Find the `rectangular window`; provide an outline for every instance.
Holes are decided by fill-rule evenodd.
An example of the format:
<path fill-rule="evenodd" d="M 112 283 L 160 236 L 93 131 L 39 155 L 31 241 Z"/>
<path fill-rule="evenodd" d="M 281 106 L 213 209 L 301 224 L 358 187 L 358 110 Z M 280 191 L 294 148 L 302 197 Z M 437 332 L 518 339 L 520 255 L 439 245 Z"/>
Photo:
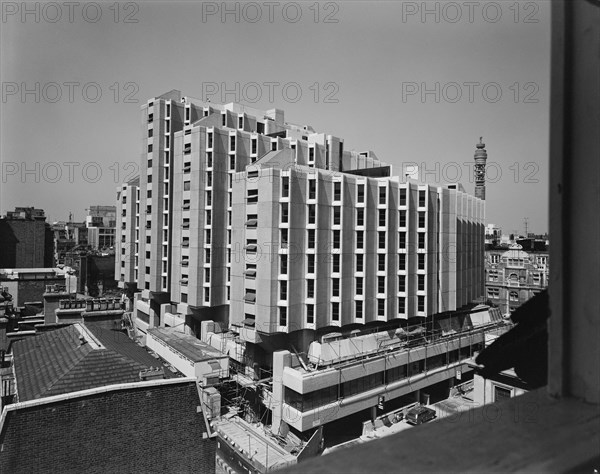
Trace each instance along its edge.
<path fill-rule="evenodd" d="M 365 201 L 365 185 L 363 184 L 358 184 L 357 189 L 357 202 L 360 203 L 364 203 Z"/>
<path fill-rule="evenodd" d="M 399 264 L 399 270 L 402 271 L 406 270 L 406 254 L 402 253 L 400 254 L 398 254 Z"/>
<path fill-rule="evenodd" d="M 210 283 L 210 268 L 205 268 L 205 283 Z"/>
<path fill-rule="evenodd" d="M 333 185 L 334 190 L 333 193 L 333 200 L 336 201 L 341 201 L 341 182 L 334 182 Z"/>
<path fill-rule="evenodd" d="M 227 124 L 227 117 L 226 113 L 223 113 L 222 116 L 222 125 L 224 128 Z"/>
<path fill-rule="evenodd" d="M 381 249 L 385 249 L 386 245 L 386 233 L 385 231 L 382 231 L 378 232 L 378 248 Z"/>
<path fill-rule="evenodd" d="M 285 275 L 287 274 L 287 255 L 283 254 L 285 255 L 280 255 L 280 274 Z"/>
<path fill-rule="evenodd" d="M 335 273 L 339 273 L 340 271 L 340 255 L 338 254 L 334 254 L 332 255 L 333 259 L 332 272 Z"/>
<path fill-rule="evenodd" d="M 355 301 L 355 317 L 358 319 L 362 319 L 363 315 L 363 302 L 361 301 Z"/>
<path fill-rule="evenodd" d="M 340 279 L 338 278 L 333 278 L 332 281 L 332 296 L 337 297 L 339 297 L 340 291 Z"/>
<path fill-rule="evenodd" d="M 424 229 L 425 227 L 426 220 L 425 217 L 425 211 L 419 211 L 418 216 L 418 226 L 420 229 Z"/>
<path fill-rule="evenodd" d="M 289 177 L 285 176 L 281 178 L 283 179 L 282 180 L 281 195 L 283 198 L 289 197 Z"/>
<path fill-rule="evenodd" d="M 378 219 L 378 225 L 381 227 L 385 227 L 386 225 L 386 211 L 385 209 L 381 209 L 379 210 Z"/>
<path fill-rule="evenodd" d="M 282 326 L 286 326 L 287 324 L 287 308 L 285 307 L 280 307 L 279 310 L 279 325 Z"/>
<path fill-rule="evenodd" d="M 425 233 L 418 233 L 418 248 L 421 249 L 425 249 Z"/>
<path fill-rule="evenodd" d="M 285 224 L 286 223 L 288 223 L 288 204 L 286 203 L 282 203 L 281 206 L 281 222 Z"/>
<path fill-rule="evenodd" d="M 307 273 L 310 274 L 314 274 L 315 272 L 315 254 L 307 254 Z"/>
<path fill-rule="evenodd" d="M 363 272 L 363 254 L 357 254 L 356 257 L 356 272 Z"/>
<path fill-rule="evenodd" d="M 417 311 L 422 312 L 426 311 L 425 310 L 425 297 L 421 295 L 420 294 L 417 298 L 418 303 L 417 310 Z"/>
<path fill-rule="evenodd" d="M 406 188 L 400 188 L 399 191 L 399 205 L 402 206 L 406 206 L 406 198 L 407 192 Z"/>
<path fill-rule="evenodd" d="M 406 311 L 406 301 L 405 297 L 399 297 L 398 300 L 398 312 L 401 313 L 405 313 Z"/>
<path fill-rule="evenodd" d="M 308 182 L 308 199 L 316 199 L 316 179 L 309 179 Z"/>
<path fill-rule="evenodd" d="M 363 278 L 361 277 L 357 277 L 355 278 L 356 284 L 356 294 L 358 295 L 362 295 L 363 293 Z"/>
<path fill-rule="evenodd" d="M 364 224 L 364 208 L 357 208 L 356 211 L 356 225 L 359 226 L 363 226 Z"/>
<path fill-rule="evenodd" d="M 210 226 L 212 223 L 212 214 L 210 210 L 208 210 L 204 212 L 206 212 L 205 219 L 205 225 Z"/>
<path fill-rule="evenodd" d="M 331 304 L 332 310 L 332 320 L 335 321 L 339 321 L 339 303 L 335 302 Z"/>
<path fill-rule="evenodd" d="M 280 234 L 281 248 L 287 248 L 288 244 L 288 229 L 281 229 Z"/>
<path fill-rule="evenodd" d="M 206 200 L 205 205 L 207 206 L 211 206 L 212 204 L 212 192 L 210 191 L 206 191 Z"/>
<path fill-rule="evenodd" d="M 425 275 L 418 275 L 418 291 L 424 291 L 425 289 Z"/>
<path fill-rule="evenodd" d="M 287 300 L 287 281 L 280 281 L 280 295 L 279 299 L 282 300 Z"/>
<path fill-rule="evenodd" d="M 406 211 L 404 210 L 400 210 L 399 213 L 399 227 L 406 227 Z"/>
<path fill-rule="evenodd" d="M 273 141 L 271 144 L 271 149 L 272 151 L 276 151 L 277 149 L 277 141 Z"/>
<path fill-rule="evenodd" d="M 239 116 L 238 119 L 238 129 L 243 129 L 243 125 L 244 119 L 243 121 L 243 116 Z"/>
<path fill-rule="evenodd" d="M 310 147 L 309 150 L 309 156 L 308 160 L 310 163 L 314 162 L 315 156 L 315 152 L 314 147 Z"/>
<path fill-rule="evenodd" d="M 333 230 L 332 234 L 333 238 L 332 237 L 333 243 L 333 248 L 335 249 L 339 249 L 340 247 L 340 230 Z"/>
<path fill-rule="evenodd" d="M 310 249 L 314 249 L 315 247 L 315 230 L 313 229 L 308 229 L 307 232 L 307 247 Z"/>
<path fill-rule="evenodd" d="M 511 398 L 511 390 L 510 390 L 506 388 L 494 385 L 494 402 L 496 402 L 509 398 Z"/>
<path fill-rule="evenodd" d="M 313 324 L 314 322 L 314 305 L 306 305 L 307 319 L 307 323 L 309 324 Z"/>
<path fill-rule="evenodd" d="M 151 137 L 153 137 L 153 129 L 148 129 L 148 135 L 149 139 Z"/>
<path fill-rule="evenodd" d="M 399 248 L 401 249 L 405 249 L 406 247 L 406 232 L 399 232 Z"/>
<path fill-rule="evenodd" d="M 206 162 L 207 168 L 212 168 L 213 164 L 213 153 L 209 151 L 210 152 L 206 152 Z"/>
<path fill-rule="evenodd" d="M 387 189 L 384 187 L 379 187 L 379 204 L 386 204 L 386 193 Z"/>
<path fill-rule="evenodd" d="M 382 294 L 385 293 L 385 277 L 383 276 L 378 276 L 378 293 Z"/>
<path fill-rule="evenodd" d="M 340 225 L 341 223 L 341 208 L 338 206 L 337 206 L 333 208 L 333 225 Z"/>
<path fill-rule="evenodd" d="M 425 207 L 426 203 L 426 191 L 424 190 L 419 190 L 419 207 Z"/>
<path fill-rule="evenodd" d="M 401 292 L 405 292 L 406 290 L 406 276 L 404 275 L 399 275 L 398 278 L 398 291 Z"/>
<path fill-rule="evenodd" d="M 212 172 L 208 171 L 207 173 L 206 171 L 206 186 L 208 187 L 212 187 Z"/>
<path fill-rule="evenodd" d="M 307 298 L 314 298 L 314 295 L 315 281 L 311 279 L 307 279 L 309 280 L 306 280 L 307 284 Z"/>
<path fill-rule="evenodd" d="M 418 254 L 418 269 L 421 270 L 425 270 L 425 254 Z"/>
<path fill-rule="evenodd" d="M 211 253 L 210 249 L 205 249 L 205 263 L 209 264 L 211 260 Z"/>
<path fill-rule="evenodd" d="M 386 255 L 384 254 L 378 254 L 378 271 L 385 271 L 385 265 Z"/>
<path fill-rule="evenodd" d="M 357 231 L 356 234 L 356 248 L 359 249 L 363 249 L 364 247 L 364 232 L 362 231 Z"/>
<path fill-rule="evenodd" d="M 256 154 L 257 152 L 257 140 L 256 138 L 252 138 L 251 143 L 251 154 Z"/>
<path fill-rule="evenodd" d="M 236 162 L 236 156 L 234 155 L 230 155 L 230 162 L 229 167 L 231 171 L 233 171 L 235 170 Z M 234 138 L 233 136 L 232 138 Z"/>
<path fill-rule="evenodd" d="M 212 148 L 213 146 L 213 132 L 209 132 L 207 135 L 207 148 Z"/>
<path fill-rule="evenodd" d="M 315 224 L 316 222 L 316 206 L 313 204 L 309 204 L 308 207 L 308 224 Z"/>
<path fill-rule="evenodd" d="M 379 317 L 381 317 L 385 316 L 385 300 L 383 299 L 377 299 L 377 313 Z"/>

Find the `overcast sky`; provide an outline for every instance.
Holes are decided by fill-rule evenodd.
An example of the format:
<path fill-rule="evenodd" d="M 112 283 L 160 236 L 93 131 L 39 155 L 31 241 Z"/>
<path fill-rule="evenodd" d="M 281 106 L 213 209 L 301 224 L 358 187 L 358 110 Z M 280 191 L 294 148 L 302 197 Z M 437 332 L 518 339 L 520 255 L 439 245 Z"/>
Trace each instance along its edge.
<path fill-rule="evenodd" d="M 427 2 L 425 11 L 423 2 L 261 2 L 229 5 L 233 12 L 222 18 L 222 2 L 187 3 L 161 2 L 79 4 L 71 7 L 62 3 L 30 5 L 33 13 L 24 14 L 21 2 L 3 2 L 1 45 L 2 107 L 0 129 L 2 169 L 0 212 L 4 213 L 18 205 L 44 208 L 51 221 L 66 220 L 71 210 L 77 220 L 83 220 L 89 205 L 114 204 L 116 185 L 136 172 L 141 150 L 140 106 L 150 98 L 175 88 L 194 98 L 213 92 L 211 102 L 218 102 L 227 88 L 226 102 L 238 101 L 258 108 L 284 108 L 286 121 L 313 125 L 314 129 L 344 138 L 346 149 L 373 150 L 379 158 L 394 165 L 394 174 L 401 174 L 403 163 L 419 163 L 422 178 L 430 182 L 461 181 L 469 192 L 473 192 L 472 163 L 476 143 L 482 135 L 488 152 L 487 221 L 501 226 L 506 233 L 524 230 L 523 218 L 529 218 L 529 231 L 546 232 L 548 223 L 548 176 L 549 62 L 550 49 L 549 2 Z"/>

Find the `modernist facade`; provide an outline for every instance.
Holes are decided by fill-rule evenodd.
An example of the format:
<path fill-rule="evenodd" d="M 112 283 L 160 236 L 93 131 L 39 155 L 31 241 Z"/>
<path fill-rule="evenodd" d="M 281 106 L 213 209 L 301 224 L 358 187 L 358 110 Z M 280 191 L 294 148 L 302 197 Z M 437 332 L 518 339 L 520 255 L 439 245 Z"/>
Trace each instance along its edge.
<path fill-rule="evenodd" d="M 114 247 L 115 240 L 116 214 L 116 206 L 111 206 L 92 205 L 88 210 L 88 215 L 86 218 L 86 225 L 88 229 L 88 242 L 91 248 L 95 250 L 108 249 Z"/>
<path fill-rule="evenodd" d="M 522 245 L 512 244 L 509 249 L 502 249 L 486 250 L 485 254 L 486 290 L 486 298 L 492 303 L 500 308 L 503 315 L 510 315 L 515 309 L 548 286 L 549 280 L 549 255 L 547 251 L 524 251 Z"/>

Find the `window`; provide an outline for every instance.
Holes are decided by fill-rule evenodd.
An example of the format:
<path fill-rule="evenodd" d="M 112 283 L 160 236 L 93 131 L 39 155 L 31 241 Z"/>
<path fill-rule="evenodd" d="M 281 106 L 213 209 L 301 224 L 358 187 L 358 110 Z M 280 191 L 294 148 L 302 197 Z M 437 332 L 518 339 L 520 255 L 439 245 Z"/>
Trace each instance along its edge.
<path fill-rule="evenodd" d="M 386 188 L 384 187 L 380 187 L 379 190 L 379 204 L 386 204 Z"/>
<path fill-rule="evenodd" d="M 398 291 L 401 292 L 405 292 L 406 290 L 406 276 L 404 275 L 399 275 L 398 278 Z"/>
<path fill-rule="evenodd" d="M 419 295 L 417 298 L 418 308 L 417 306 L 417 311 L 420 312 L 424 312 L 425 310 L 425 298 L 423 295 Z"/>
<path fill-rule="evenodd" d="M 361 301 L 355 301 L 355 317 L 358 319 L 362 319 L 363 315 L 363 302 Z"/>
<path fill-rule="evenodd" d="M 398 312 L 401 313 L 405 313 L 406 311 L 406 298 L 404 297 L 399 297 L 398 300 Z"/>
<path fill-rule="evenodd" d="M 425 233 L 418 233 L 418 248 L 421 249 L 425 249 Z"/>
<path fill-rule="evenodd" d="M 425 268 L 425 254 L 418 254 L 418 269 L 420 270 L 424 270 Z"/>
<path fill-rule="evenodd" d="M 183 149 L 184 154 L 190 154 L 191 152 L 191 143 L 188 143 L 184 145 L 184 151 Z"/>
<path fill-rule="evenodd" d="M 246 303 L 255 304 L 256 300 L 256 290 L 252 289 L 246 289 L 244 299 Z"/>
<path fill-rule="evenodd" d="M 205 221 L 205 225 L 210 226 L 212 223 L 212 214 L 210 210 L 206 210 Z"/>
<path fill-rule="evenodd" d="M 356 248 L 359 249 L 363 249 L 364 247 L 364 232 L 362 231 L 357 231 L 356 234 Z"/>
<path fill-rule="evenodd" d="M 339 303 L 335 302 L 331 304 L 332 310 L 332 320 L 335 321 L 339 321 Z"/>
<path fill-rule="evenodd" d="M 313 229 L 308 229 L 307 232 L 307 247 L 310 249 L 314 249 L 315 247 L 315 230 Z"/>
<path fill-rule="evenodd" d="M 335 206 L 333 209 L 333 225 L 340 225 L 341 223 L 341 209 L 339 206 Z"/>
<path fill-rule="evenodd" d="M 400 254 L 398 254 L 399 264 L 399 270 L 402 271 L 406 270 L 406 254 L 402 253 Z"/>
<path fill-rule="evenodd" d="M 386 245 L 386 233 L 385 231 L 382 231 L 378 232 L 378 248 L 381 249 L 385 249 Z"/>
<path fill-rule="evenodd" d="M 424 291 L 425 289 L 425 275 L 418 275 L 418 291 Z"/>
<path fill-rule="evenodd" d="M 289 197 L 289 177 L 285 176 L 281 178 L 283 179 L 282 180 L 281 195 L 283 198 Z"/>
<path fill-rule="evenodd" d="M 406 188 L 400 188 L 399 193 L 399 205 L 402 206 L 406 206 L 406 200 L 407 192 Z"/>
<path fill-rule="evenodd" d="M 378 254 L 378 271 L 385 271 L 385 265 L 386 255 L 384 254 Z"/>
<path fill-rule="evenodd" d="M 211 206 L 212 204 L 212 192 L 210 191 L 206 191 L 206 200 L 205 205 L 207 206 Z"/>
<path fill-rule="evenodd" d="M 243 116 L 239 116 L 238 119 L 238 129 L 243 129 L 243 125 L 244 121 Z"/>
<path fill-rule="evenodd" d="M 273 141 L 271 144 L 271 149 L 272 151 L 276 151 L 277 149 L 277 141 Z"/>
<path fill-rule="evenodd" d="M 224 128 L 227 124 L 227 117 L 226 113 L 223 113 L 222 116 L 222 125 Z"/>
<path fill-rule="evenodd" d="M 211 243 L 211 231 L 212 230 L 208 229 L 206 230 L 205 231 L 205 244 L 210 245 Z"/>
<path fill-rule="evenodd" d="M 337 297 L 339 297 L 340 291 L 339 293 L 340 285 L 340 279 L 338 278 L 333 278 L 332 281 L 332 296 Z"/>
<path fill-rule="evenodd" d="M 487 297 L 490 298 L 495 299 L 499 298 L 499 288 L 487 288 Z"/>
<path fill-rule="evenodd" d="M 257 122 L 257 133 L 260 134 L 264 134 L 265 126 L 266 125 L 262 122 Z"/>
<path fill-rule="evenodd" d="M 148 129 L 148 135 L 149 139 L 151 137 L 153 137 L 153 129 Z"/>
<path fill-rule="evenodd" d="M 385 300 L 383 299 L 377 299 L 377 312 L 378 316 L 382 317 L 385 316 Z"/>
<path fill-rule="evenodd" d="M 494 402 L 496 402 L 500 401 L 504 399 L 511 398 L 511 390 L 506 388 L 494 385 Z"/>
<path fill-rule="evenodd" d="M 213 132 L 208 132 L 207 137 L 207 148 L 212 148 L 213 146 Z"/>
<path fill-rule="evenodd" d="M 310 274 L 314 274 L 315 272 L 315 254 L 307 254 L 307 273 Z"/>
<path fill-rule="evenodd" d="M 360 203 L 364 203 L 365 201 L 365 185 L 363 184 L 358 184 L 357 189 L 357 202 Z"/>
<path fill-rule="evenodd" d="M 340 247 L 340 230 L 333 230 L 332 234 L 333 238 L 332 237 L 333 243 L 333 248 L 335 249 L 339 249 Z"/>
<path fill-rule="evenodd" d="M 212 172 L 208 171 L 207 173 L 206 171 L 206 186 L 208 187 L 212 187 Z"/>
<path fill-rule="evenodd" d="M 379 217 L 378 221 L 378 225 L 381 227 L 385 227 L 386 225 L 386 210 L 384 209 L 380 209 L 379 212 L 378 217 Z"/>
<path fill-rule="evenodd" d="M 362 258 L 364 257 L 363 254 L 357 254 L 356 257 L 356 272 L 363 272 L 363 263 L 364 259 Z"/>
<path fill-rule="evenodd" d="M 424 190 L 419 190 L 419 207 L 425 207 L 426 203 L 426 191 Z"/>
<path fill-rule="evenodd" d="M 358 295 L 362 295 L 363 293 L 363 278 L 361 277 L 357 277 L 355 278 L 356 284 L 356 294 Z"/>
<path fill-rule="evenodd" d="M 309 156 L 308 160 L 310 163 L 314 162 L 315 158 L 315 151 L 314 147 L 310 147 L 309 150 Z"/>
<path fill-rule="evenodd" d="M 364 224 L 364 208 L 357 208 L 356 211 L 356 225 L 359 226 L 363 226 Z"/>
<path fill-rule="evenodd" d="M 314 295 L 315 281 L 311 279 L 307 279 L 309 280 L 306 280 L 307 286 L 307 298 L 314 298 Z"/>
<path fill-rule="evenodd" d="M 316 199 L 316 179 L 309 179 L 308 182 L 308 199 Z"/>
<path fill-rule="evenodd" d="M 334 182 L 333 185 L 333 201 L 341 201 L 341 182 Z"/>
<path fill-rule="evenodd" d="M 231 171 L 233 171 L 235 170 L 236 162 L 236 156 L 234 155 L 230 155 L 230 162 L 229 167 Z M 234 138 L 233 136 L 232 138 Z"/>
<path fill-rule="evenodd" d="M 209 264 L 211 260 L 211 250 L 209 249 L 205 249 L 205 263 Z"/>
<path fill-rule="evenodd" d="M 206 283 L 210 283 L 210 268 L 205 268 L 205 281 Z"/>
<path fill-rule="evenodd" d="M 308 207 L 308 224 L 315 224 L 316 222 L 316 206 L 313 204 L 309 204 Z"/>
<path fill-rule="evenodd" d="M 288 223 L 288 205 L 287 203 L 283 203 L 282 205 L 281 203 L 281 223 Z"/>
<path fill-rule="evenodd" d="M 152 175 L 150 174 L 151 175 L 147 175 L 147 183 L 152 183 Z"/>
<path fill-rule="evenodd" d="M 519 301 L 519 295 L 517 291 L 510 291 L 509 293 L 509 297 L 510 301 Z"/>
<path fill-rule="evenodd" d="M 313 324 L 314 322 L 314 305 L 306 305 L 307 323 L 309 324 Z"/>
<path fill-rule="evenodd" d="M 335 273 L 339 273 L 340 269 L 340 255 L 338 254 L 333 254 L 332 257 L 333 257 L 332 272 Z"/>
<path fill-rule="evenodd" d="M 399 232 L 399 248 L 401 249 L 405 249 L 406 247 L 406 232 Z"/>
<path fill-rule="evenodd" d="M 213 153 L 209 151 L 210 152 L 206 152 L 206 164 L 207 168 L 212 168 L 213 164 Z"/>
<path fill-rule="evenodd" d="M 282 326 L 286 326 L 287 324 L 287 308 L 285 307 L 280 307 L 279 310 L 279 325 Z"/>
<path fill-rule="evenodd" d="M 488 280 L 491 281 L 498 281 L 498 270 L 489 270 L 488 273 Z"/>
<path fill-rule="evenodd" d="M 285 275 L 287 274 L 287 255 L 283 254 L 285 255 L 280 255 L 280 274 Z"/>
<path fill-rule="evenodd" d="M 153 121 L 153 114 L 151 113 L 149 114 L 148 115 L 148 123 L 152 123 Z"/>
<path fill-rule="evenodd" d="M 378 276 L 378 293 L 382 294 L 385 293 L 385 277 L 383 276 Z"/>
<path fill-rule="evenodd" d="M 418 216 L 418 226 L 420 229 L 424 229 L 426 220 L 425 219 L 425 212 L 423 211 L 419 211 Z"/>
<path fill-rule="evenodd" d="M 287 248 L 288 244 L 288 229 L 281 229 L 280 234 L 281 249 L 282 248 Z"/>
<path fill-rule="evenodd" d="M 256 154 L 257 152 L 257 140 L 256 138 L 252 138 L 251 143 L 251 152 L 252 154 Z"/>
<path fill-rule="evenodd" d="M 281 300 L 287 300 L 287 281 L 280 281 L 280 285 L 279 298 Z"/>

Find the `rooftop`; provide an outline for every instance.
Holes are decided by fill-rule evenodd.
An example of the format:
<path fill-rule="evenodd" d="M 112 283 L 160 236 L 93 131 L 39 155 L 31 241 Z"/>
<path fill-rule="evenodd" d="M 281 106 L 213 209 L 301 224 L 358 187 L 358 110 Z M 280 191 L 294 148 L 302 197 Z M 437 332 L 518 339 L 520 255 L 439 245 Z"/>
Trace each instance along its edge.
<path fill-rule="evenodd" d="M 224 354 L 194 337 L 176 330 L 175 328 L 153 328 L 148 331 L 148 333 L 161 341 L 193 362 L 199 362 L 224 357 Z"/>
<path fill-rule="evenodd" d="M 161 367 L 160 363 L 120 332 L 107 330 L 93 324 L 77 324 L 38 334 L 14 342 L 12 348 L 14 359 L 14 368 L 19 401 L 24 401 L 114 384 L 140 382 L 139 372 L 152 367 Z"/>

